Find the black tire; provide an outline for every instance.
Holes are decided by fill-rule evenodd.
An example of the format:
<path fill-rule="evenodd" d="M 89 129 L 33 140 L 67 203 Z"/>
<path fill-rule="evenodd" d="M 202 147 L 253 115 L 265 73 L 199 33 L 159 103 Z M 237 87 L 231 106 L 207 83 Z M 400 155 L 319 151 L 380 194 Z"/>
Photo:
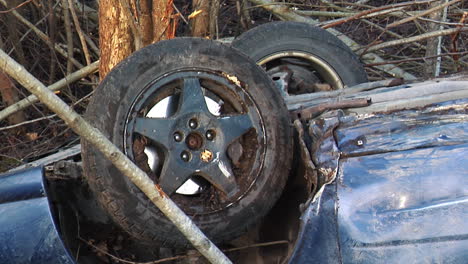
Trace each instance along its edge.
<path fill-rule="evenodd" d="M 96 91 L 86 113 L 86 119 L 121 149 L 155 180 L 167 187 L 172 198 L 214 242 L 230 241 L 259 221 L 269 210 L 279 197 L 284 187 L 291 166 L 292 136 L 286 107 L 279 93 L 263 70 L 247 57 L 234 49 L 211 40 L 191 38 L 182 38 L 161 42 L 141 49 L 115 67 L 102 82 Z M 166 247 L 188 247 L 188 242 L 166 217 L 98 151 L 85 140 L 82 144 L 82 153 L 84 172 L 91 188 L 96 194 L 100 203 L 117 224 L 138 240 Z M 193 195 L 180 194 L 179 176 L 174 179 L 163 175 L 172 175 L 172 168 L 181 175 L 188 171 L 193 172 L 196 166 L 201 175 L 191 178 L 202 191 Z M 148 109 L 161 102 L 164 98 L 179 100 L 176 110 L 173 115 L 157 118 L 149 118 Z M 207 97 L 223 101 L 219 117 L 209 113 L 207 108 L 202 112 L 194 114 L 197 107 L 206 106 Z M 146 149 L 156 148 L 155 168 L 149 168 L 148 155 L 141 155 L 141 141 Z M 229 165 L 222 168 L 217 158 L 213 160 L 213 154 L 217 157 L 228 157 Z M 228 176 L 234 174 L 236 181 L 226 183 L 224 178 L 218 178 L 221 172 Z M 239 122 L 239 126 L 222 123 L 220 119 Z M 212 177 L 219 190 L 203 177 Z M 168 160 L 177 165 L 164 169 Z M 162 126 L 163 122 L 169 122 L 170 130 Z M 222 151 L 235 149 L 226 156 Z M 208 137 L 209 126 L 215 127 Z M 182 148 L 188 150 L 180 152 L 180 160 L 177 151 Z M 157 128 L 151 132 L 147 124 Z M 209 161 L 216 165 L 208 168 Z M 193 96 L 186 101 L 186 94 Z M 233 133 L 224 128 L 233 128 Z M 165 134 L 152 135 L 157 132 Z M 172 133 L 172 126 L 176 132 Z"/>
<path fill-rule="evenodd" d="M 240 50 L 264 67 L 271 76 L 282 70 L 281 66 L 290 65 L 292 69 L 292 80 L 288 80 L 290 84 L 287 93 L 298 94 L 333 89 L 339 89 L 368 81 L 367 76 L 363 67 L 356 55 L 341 41 L 336 37 L 323 29 L 303 23 L 293 22 L 273 22 L 258 26 L 242 34 L 233 41 L 232 46 Z M 329 84 L 329 89 L 323 88 L 325 85 L 307 85 L 311 83 Z M 305 69 L 314 73 L 309 75 Z M 296 61 L 288 62 L 287 59 Z"/>

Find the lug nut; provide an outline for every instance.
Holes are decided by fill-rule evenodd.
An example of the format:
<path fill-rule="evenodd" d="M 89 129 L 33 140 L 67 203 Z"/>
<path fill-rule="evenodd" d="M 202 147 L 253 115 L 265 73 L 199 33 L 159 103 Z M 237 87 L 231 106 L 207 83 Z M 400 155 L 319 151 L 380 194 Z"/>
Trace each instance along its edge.
<path fill-rule="evenodd" d="M 212 140 L 214 139 L 216 135 L 215 131 L 211 130 L 208 130 L 206 133 L 206 138 L 211 141 Z"/>
<path fill-rule="evenodd" d="M 194 118 L 192 119 L 190 119 L 189 122 L 189 127 L 192 129 L 196 129 L 198 127 L 198 123 L 196 119 Z"/>
<path fill-rule="evenodd" d="M 181 159 L 186 162 L 187 162 L 189 161 L 191 156 L 189 152 L 187 151 L 183 151 L 181 154 Z"/>
<path fill-rule="evenodd" d="M 181 142 L 183 138 L 182 133 L 178 132 L 175 132 L 174 135 L 174 140 L 177 142 Z"/>

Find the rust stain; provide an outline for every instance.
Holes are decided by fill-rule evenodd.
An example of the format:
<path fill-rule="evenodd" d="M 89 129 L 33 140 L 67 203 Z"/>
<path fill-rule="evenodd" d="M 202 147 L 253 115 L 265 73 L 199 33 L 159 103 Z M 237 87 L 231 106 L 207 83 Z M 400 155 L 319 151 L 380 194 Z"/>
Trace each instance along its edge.
<path fill-rule="evenodd" d="M 155 187 L 159 194 L 162 198 L 166 198 L 168 197 L 167 195 L 163 190 L 159 184 L 155 184 Z"/>
<path fill-rule="evenodd" d="M 241 87 L 241 84 L 239 80 L 236 76 L 230 75 L 226 73 L 223 72 L 222 75 L 238 86 Z"/>
<path fill-rule="evenodd" d="M 213 157 L 213 153 L 212 152 L 208 150 L 203 150 L 205 151 L 201 152 L 200 157 L 203 162 L 207 162 L 211 161 Z"/>

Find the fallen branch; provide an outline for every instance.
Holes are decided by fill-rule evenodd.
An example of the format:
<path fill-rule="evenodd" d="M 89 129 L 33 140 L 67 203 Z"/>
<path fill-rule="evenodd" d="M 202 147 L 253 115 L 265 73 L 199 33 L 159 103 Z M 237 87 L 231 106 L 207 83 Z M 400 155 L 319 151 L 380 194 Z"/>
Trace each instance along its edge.
<path fill-rule="evenodd" d="M 365 50 L 365 52 L 369 52 L 383 49 L 384 48 L 400 45 L 414 42 L 422 40 L 440 36 L 448 35 L 459 32 L 468 31 L 468 27 L 463 27 L 461 28 L 457 28 L 442 30 L 435 31 L 403 39 L 395 40 L 386 42 L 371 46 Z"/>
<path fill-rule="evenodd" d="M 431 56 L 423 57 L 413 58 L 398 60 L 388 61 L 379 63 L 367 64 L 363 65 L 366 67 L 373 67 L 388 64 L 396 64 L 414 61 L 424 60 L 434 58 L 449 56 L 462 55 L 468 54 L 468 51 L 464 52 L 453 52 L 447 53 Z"/>
<path fill-rule="evenodd" d="M 1 126 L 0 131 L 3 131 L 12 129 L 20 127 L 26 125 L 34 123 L 45 120 L 48 120 L 57 116 L 56 114 L 52 114 L 52 115 L 42 117 L 31 120 L 25 121 L 18 124 L 10 125 L 11 126 L 2 127 Z"/>
<path fill-rule="evenodd" d="M 146 173 L 137 166 L 97 129 L 93 127 L 43 84 L 33 76 L 22 66 L 10 57 L 2 50 L 0 50 L 0 68 L 16 80 L 28 90 L 35 95 L 64 121 L 71 128 L 85 140 L 96 147 L 105 156 L 132 182 L 165 214 L 200 253 L 213 263 L 232 263 L 229 259 L 211 242 L 182 210 L 162 191 L 160 187 L 151 180 Z"/>
<path fill-rule="evenodd" d="M 398 10 L 402 10 L 399 8 L 409 6 L 414 4 L 416 2 L 404 2 L 406 3 L 401 3 L 389 5 L 378 7 L 360 12 L 352 16 L 347 18 L 341 19 L 332 23 L 331 23 L 321 27 L 325 29 L 329 28 L 334 27 L 341 24 L 364 17 L 371 14 L 379 12 L 388 10 L 389 9 L 393 9 L 397 8 L 395 11 Z M 458 1 L 460 0 L 456 0 L 454 1 Z"/>
<path fill-rule="evenodd" d="M 52 115 L 42 117 L 31 120 L 25 121 L 18 124 L 8 126 L 0 128 L 0 131 L 8 130 L 30 124 L 41 121 L 51 119 L 57 116 L 56 114 L 52 114 Z M 92 92 L 87 95 L 83 97 L 74 103 L 73 104 L 72 106 L 75 106 L 92 96 L 93 92 Z"/>
<path fill-rule="evenodd" d="M 296 14 L 304 16 L 308 16 L 327 17 L 349 17 L 355 15 L 355 12 L 350 12 L 330 11 L 326 11 L 306 10 L 293 10 Z"/>
<path fill-rule="evenodd" d="M 54 91 L 59 90 L 66 86 L 83 78 L 97 71 L 99 66 L 99 60 L 69 75 L 53 84 L 47 87 L 49 90 Z M 39 101 L 35 95 L 31 95 L 26 98 L 21 100 L 16 103 L 11 105 L 0 111 L 0 121 L 4 119 L 12 114 L 25 108 L 29 106 L 34 103 Z"/>

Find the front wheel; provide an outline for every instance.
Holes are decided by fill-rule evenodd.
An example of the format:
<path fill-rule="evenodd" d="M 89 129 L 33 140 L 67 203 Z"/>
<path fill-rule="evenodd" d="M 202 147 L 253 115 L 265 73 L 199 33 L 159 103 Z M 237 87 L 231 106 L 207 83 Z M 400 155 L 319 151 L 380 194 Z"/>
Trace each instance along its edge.
<path fill-rule="evenodd" d="M 259 221 L 270 209 L 279 197 L 284 187 L 291 165 L 292 140 L 287 111 L 281 96 L 268 77 L 254 62 L 235 50 L 214 41 L 191 38 L 185 38 L 160 42 L 140 50 L 118 65 L 103 81 L 96 91 L 86 113 L 87 119 L 100 130 L 154 180 L 203 231 L 209 238 L 216 242 L 231 240 Z M 139 240 L 167 247 L 186 247 L 188 242 L 172 223 L 130 182 L 101 154 L 87 142 L 83 142 L 83 158 L 85 175 L 103 207 L 122 228 Z"/>

